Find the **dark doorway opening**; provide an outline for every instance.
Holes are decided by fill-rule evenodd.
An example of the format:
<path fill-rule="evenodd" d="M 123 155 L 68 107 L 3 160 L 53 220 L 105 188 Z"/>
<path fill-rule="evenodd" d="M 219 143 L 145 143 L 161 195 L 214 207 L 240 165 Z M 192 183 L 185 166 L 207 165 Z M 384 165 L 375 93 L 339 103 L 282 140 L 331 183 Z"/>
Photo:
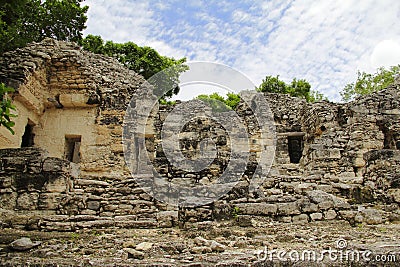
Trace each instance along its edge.
<path fill-rule="evenodd" d="M 299 163 L 302 156 L 303 146 L 303 136 L 288 136 L 288 150 L 291 164 L 292 163 Z"/>
<path fill-rule="evenodd" d="M 74 135 L 70 135 L 65 137 L 65 158 L 70 161 L 75 163 L 79 163 L 80 161 L 80 150 L 81 140 L 81 136 Z"/>
<path fill-rule="evenodd" d="M 25 130 L 23 135 L 22 138 L 21 147 L 32 147 L 34 144 L 34 137 L 33 130 L 34 124 L 30 121 L 29 120 L 26 126 L 25 125 Z"/>

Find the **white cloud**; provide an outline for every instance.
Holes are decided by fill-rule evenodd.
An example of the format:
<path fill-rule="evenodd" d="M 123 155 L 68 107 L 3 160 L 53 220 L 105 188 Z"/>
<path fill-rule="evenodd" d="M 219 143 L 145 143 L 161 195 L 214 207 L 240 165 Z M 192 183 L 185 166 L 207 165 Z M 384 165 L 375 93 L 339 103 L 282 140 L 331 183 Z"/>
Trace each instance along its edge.
<path fill-rule="evenodd" d="M 154 27 L 153 12 L 146 1 L 134 1 L 115 0 L 111 1 L 87 0 L 83 3 L 89 6 L 87 28 L 84 33 L 87 34 L 91 33 L 99 35 L 108 40 L 112 40 L 116 42 L 125 42 L 130 40 L 134 40 L 139 43 L 145 43 L 150 36 L 149 28 Z"/>
<path fill-rule="evenodd" d="M 100 34 L 104 38 L 119 42 L 132 41 L 142 45 L 152 46 L 162 54 L 179 58 L 185 56 L 190 60 L 200 60 L 213 61 L 227 64 L 245 73 L 258 85 L 266 75 L 278 75 L 287 82 L 295 78 L 305 78 L 317 89 L 336 101 L 340 100 L 339 91 L 349 82 L 355 81 L 357 70 L 373 72 L 377 65 L 399 63 L 399 50 L 400 22 L 399 17 L 400 1 L 390 0 L 373 1 L 369 0 L 360 1 L 352 0 L 341 1 L 335 0 L 315 1 L 311 0 L 277 1 L 196 1 L 189 4 L 185 1 L 114 0 L 110 1 L 88 0 L 84 2 L 90 6 L 89 13 L 88 28 L 85 33 Z"/>
<path fill-rule="evenodd" d="M 395 65 L 400 64 L 400 45 L 399 43 L 392 40 L 383 40 L 376 45 L 372 53 L 371 58 L 371 62 L 372 66 L 376 68 L 384 66 L 385 67 L 389 67 Z"/>

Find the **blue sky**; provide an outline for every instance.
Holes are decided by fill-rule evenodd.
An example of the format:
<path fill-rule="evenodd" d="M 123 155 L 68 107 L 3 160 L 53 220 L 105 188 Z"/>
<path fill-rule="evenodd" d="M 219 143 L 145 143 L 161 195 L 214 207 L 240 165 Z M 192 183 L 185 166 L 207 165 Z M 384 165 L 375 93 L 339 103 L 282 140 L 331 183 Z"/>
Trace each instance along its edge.
<path fill-rule="evenodd" d="M 83 3 L 89 6 L 87 28 L 83 34 L 101 35 L 104 39 L 119 42 L 133 41 L 139 45 L 151 46 L 164 55 L 176 58 L 186 57 L 189 61 L 207 61 L 225 64 L 238 70 L 248 76 L 258 86 L 266 75 L 278 75 L 288 83 L 294 78 L 305 79 L 311 83 L 312 89 L 320 91 L 333 101 L 340 101 L 339 92 L 346 84 L 355 80 L 357 70 L 372 72 L 378 67 L 400 64 L 400 1 L 396 0 L 371 1 L 367 0 L 339 0 L 257 1 L 228 1 L 224 0 L 214 1 L 111 0 L 87 0 Z M 187 100 L 204 89 L 197 90 L 192 88 L 190 94 L 183 92 L 180 97 Z"/>

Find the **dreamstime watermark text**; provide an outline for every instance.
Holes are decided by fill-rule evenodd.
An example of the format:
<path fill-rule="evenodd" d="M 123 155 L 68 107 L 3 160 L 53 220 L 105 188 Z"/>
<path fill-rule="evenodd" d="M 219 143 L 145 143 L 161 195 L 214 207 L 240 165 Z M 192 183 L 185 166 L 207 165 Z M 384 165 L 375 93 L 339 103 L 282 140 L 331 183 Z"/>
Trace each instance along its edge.
<path fill-rule="evenodd" d="M 303 262 L 322 262 L 326 261 L 335 262 L 379 262 L 383 263 L 400 261 L 399 255 L 393 252 L 389 252 L 385 254 L 375 254 L 369 250 L 348 249 L 347 241 L 343 239 L 336 240 L 336 248 L 330 248 L 319 251 L 313 250 L 294 250 L 272 249 L 265 248 L 256 252 L 258 260 L 263 261 L 271 261 L 275 260 L 283 262 L 287 261 L 296 262 L 302 261 Z"/>

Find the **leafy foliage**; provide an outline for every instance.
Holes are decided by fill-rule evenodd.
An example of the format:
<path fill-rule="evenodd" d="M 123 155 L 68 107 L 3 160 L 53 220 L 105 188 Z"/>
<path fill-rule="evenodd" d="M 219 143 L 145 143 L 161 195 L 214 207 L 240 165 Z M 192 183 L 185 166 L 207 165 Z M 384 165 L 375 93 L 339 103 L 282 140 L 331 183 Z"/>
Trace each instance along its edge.
<path fill-rule="evenodd" d="M 0 53 L 22 47 L 28 43 L 34 41 L 40 41 L 47 37 L 55 38 L 59 40 L 72 41 L 76 42 L 82 39 L 82 30 L 86 28 L 85 24 L 87 20 L 86 13 L 89 7 L 85 6 L 81 7 L 80 4 L 83 0 L 2 0 L 0 7 Z"/>
<path fill-rule="evenodd" d="M 271 76 L 266 76 L 265 80 L 264 78 L 261 84 L 258 88 L 258 91 L 272 93 L 279 93 L 284 94 L 288 93 L 288 87 L 285 82 L 280 80 L 279 75 L 275 77 Z"/>
<path fill-rule="evenodd" d="M 240 97 L 238 94 L 230 93 L 227 94 L 227 98 L 225 98 L 217 93 L 214 93 L 210 95 L 203 94 L 196 97 L 196 99 L 198 99 L 210 105 L 213 111 L 216 112 L 222 112 L 229 111 L 236 108 L 240 101 Z"/>
<path fill-rule="evenodd" d="M 394 82 L 396 75 L 400 75 L 400 65 L 396 65 L 398 66 L 393 66 L 388 69 L 383 68 L 385 67 L 378 68 L 374 74 L 369 74 L 365 72 L 357 71 L 357 80 L 353 83 L 348 83 L 340 93 L 343 101 L 348 101 L 358 96 L 370 94 L 370 93 L 384 89 Z"/>
<path fill-rule="evenodd" d="M 326 96 L 319 92 L 314 90 L 310 90 L 309 98 L 308 102 L 312 102 L 311 103 L 319 101 L 328 101 L 328 98 Z"/>
<path fill-rule="evenodd" d="M 284 81 L 280 80 L 279 75 L 275 77 L 273 76 L 267 76 L 263 80 L 261 84 L 257 89 L 258 91 L 263 92 L 273 93 L 288 94 L 294 97 L 304 98 L 309 102 L 313 102 L 323 100 L 328 100 L 325 96 L 317 91 L 311 90 L 311 85 L 304 79 L 299 79 L 294 78 L 290 84 L 286 84 Z"/>
<path fill-rule="evenodd" d="M 164 73 L 156 81 L 158 90 L 165 88 L 173 88 L 164 95 L 168 98 L 175 94 L 179 94 L 179 75 L 188 69 L 188 67 L 182 63 L 186 62 L 186 57 L 178 60 L 164 56 L 161 56 L 157 51 L 152 48 L 147 46 L 141 47 L 132 42 L 122 43 L 115 43 L 111 41 L 105 41 L 99 36 L 89 35 L 80 42 L 84 49 L 94 53 L 106 55 L 114 57 L 123 64 L 130 69 L 141 75 L 146 79 L 148 79 L 154 75 L 164 70 Z"/>
<path fill-rule="evenodd" d="M 10 119 L 17 116 L 11 112 L 14 110 L 15 112 L 15 107 L 16 106 L 12 105 L 11 101 L 8 97 L 8 93 L 12 92 L 15 90 L 13 88 L 7 87 L 3 84 L 5 83 L 0 83 L 0 97 L 1 101 L 0 110 L 0 126 L 4 126 L 5 127 L 13 134 L 14 134 L 12 127 L 16 124 Z"/>
<path fill-rule="evenodd" d="M 227 93 L 227 99 L 225 100 L 225 104 L 234 110 L 235 110 L 240 101 L 240 96 L 237 94 L 231 93 Z"/>
<path fill-rule="evenodd" d="M 176 101 L 169 101 L 165 99 L 161 98 L 163 99 L 160 99 L 159 103 L 162 105 L 170 105 L 172 106 L 176 104 Z"/>
<path fill-rule="evenodd" d="M 296 97 L 305 98 L 308 102 L 309 100 L 309 98 L 311 86 L 306 80 L 302 79 L 298 80 L 295 78 L 294 78 L 289 86 L 287 86 L 288 93 L 292 96 Z"/>
<path fill-rule="evenodd" d="M 236 219 L 241 213 L 241 211 L 239 207 L 235 206 L 234 206 L 231 211 L 231 213 L 232 217 Z"/>

